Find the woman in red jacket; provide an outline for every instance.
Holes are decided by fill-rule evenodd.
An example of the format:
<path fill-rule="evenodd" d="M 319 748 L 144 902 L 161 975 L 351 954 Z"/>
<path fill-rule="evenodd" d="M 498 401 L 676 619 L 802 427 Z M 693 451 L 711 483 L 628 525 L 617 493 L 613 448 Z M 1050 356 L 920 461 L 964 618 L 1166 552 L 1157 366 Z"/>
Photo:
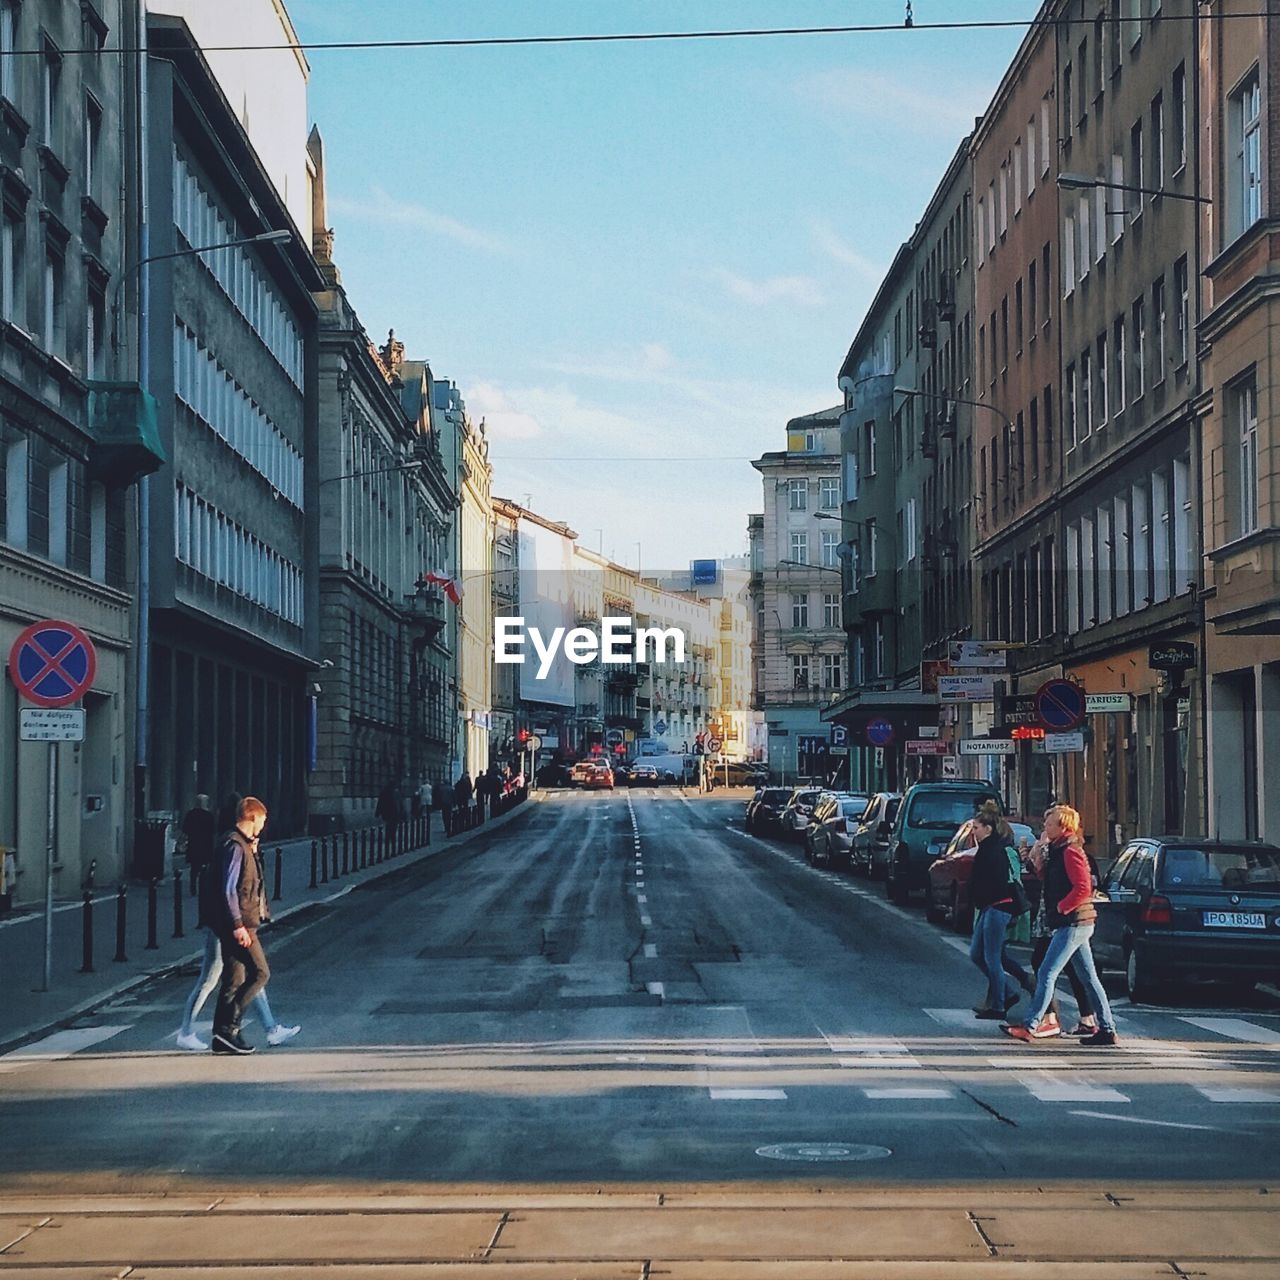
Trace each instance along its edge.
<path fill-rule="evenodd" d="M 1054 932 L 1037 977 L 1037 986 L 1024 1024 L 1006 1025 L 1001 1029 L 1014 1038 L 1028 1043 L 1057 1033 L 1041 1026 L 1060 975 L 1069 962 L 1087 988 L 1100 1024 L 1098 1030 L 1082 1039 L 1081 1044 L 1110 1047 L 1116 1043 L 1115 1022 L 1091 955 L 1090 942 L 1096 919 L 1091 871 L 1083 847 L 1080 814 L 1068 805 L 1055 805 L 1046 815 L 1044 837 L 1048 842 L 1042 878 L 1046 918 Z"/>

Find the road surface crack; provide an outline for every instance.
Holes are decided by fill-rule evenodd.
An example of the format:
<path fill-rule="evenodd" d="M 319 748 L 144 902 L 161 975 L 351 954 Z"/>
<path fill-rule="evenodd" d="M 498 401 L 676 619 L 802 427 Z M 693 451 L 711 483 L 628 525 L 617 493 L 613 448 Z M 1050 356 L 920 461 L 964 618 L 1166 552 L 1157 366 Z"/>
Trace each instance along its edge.
<path fill-rule="evenodd" d="M 981 1099 L 967 1089 L 960 1088 L 960 1093 L 1000 1122 L 1013 1127 L 1019 1127 L 1016 1121 L 1006 1116 L 994 1107 Z"/>

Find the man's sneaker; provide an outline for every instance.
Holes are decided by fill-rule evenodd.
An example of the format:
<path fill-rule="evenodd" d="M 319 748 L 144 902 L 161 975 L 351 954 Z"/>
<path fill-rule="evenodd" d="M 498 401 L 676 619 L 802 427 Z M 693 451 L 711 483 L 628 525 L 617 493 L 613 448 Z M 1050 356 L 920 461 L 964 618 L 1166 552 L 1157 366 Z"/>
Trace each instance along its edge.
<path fill-rule="evenodd" d="M 184 1050 L 194 1052 L 209 1050 L 209 1045 L 203 1041 L 193 1032 L 184 1034 L 180 1032 L 176 1038 L 177 1047 Z"/>
<path fill-rule="evenodd" d="M 1007 1025 L 1002 1025 L 1001 1030 L 1010 1037 L 1023 1042 L 1030 1043 L 1060 1034 L 1060 1028 L 1049 1030 L 1039 1027 L 1032 1029 L 1024 1025 Z"/>
<path fill-rule="evenodd" d="M 301 1029 L 299 1025 L 288 1026 L 278 1023 L 268 1031 L 267 1036 L 268 1044 L 273 1047 L 281 1045 L 298 1035 Z"/>
<path fill-rule="evenodd" d="M 1082 1046 L 1115 1046 L 1117 1042 L 1115 1031 L 1100 1028 L 1092 1034 L 1085 1037 L 1080 1041 Z"/>
<path fill-rule="evenodd" d="M 1081 1022 L 1068 1033 L 1071 1037 L 1082 1038 L 1090 1036 L 1096 1033 L 1099 1029 L 1098 1023 Z"/>
<path fill-rule="evenodd" d="M 256 1052 L 256 1047 L 247 1043 L 238 1033 L 227 1034 L 217 1033 L 213 1036 L 212 1049 L 214 1054 L 248 1055 Z"/>
<path fill-rule="evenodd" d="M 1062 1032 L 1061 1026 L 1056 1014 L 1051 1012 L 1046 1015 L 1037 1028 L 1039 1034 L 1043 1037 L 1061 1036 Z"/>

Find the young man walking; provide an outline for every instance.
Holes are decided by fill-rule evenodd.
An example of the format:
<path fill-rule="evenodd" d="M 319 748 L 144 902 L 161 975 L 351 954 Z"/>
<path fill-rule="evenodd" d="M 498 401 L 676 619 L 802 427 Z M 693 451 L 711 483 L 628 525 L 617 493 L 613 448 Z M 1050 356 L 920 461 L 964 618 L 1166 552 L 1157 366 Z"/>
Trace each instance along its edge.
<path fill-rule="evenodd" d="M 269 916 L 257 847 L 268 813 L 263 801 L 248 795 L 238 804 L 235 825 L 225 834 L 220 851 L 221 894 L 219 899 L 217 929 L 222 950 L 223 968 L 214 1021 L 212 1049 L 215 1054 L 251 1054 L 256 1049 L 242 1038 L 241 1025 L 244 1012 L 266 985 L 271 974 L 257 931 Z"/>

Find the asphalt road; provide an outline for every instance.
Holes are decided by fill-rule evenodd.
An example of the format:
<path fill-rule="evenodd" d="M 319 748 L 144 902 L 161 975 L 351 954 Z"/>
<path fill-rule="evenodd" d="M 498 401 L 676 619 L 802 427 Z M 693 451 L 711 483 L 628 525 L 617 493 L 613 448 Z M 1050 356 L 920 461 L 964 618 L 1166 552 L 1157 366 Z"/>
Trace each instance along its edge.
<path fill-rule="evenodd" d="M 1123 1044 L 1115 1050 L 1083 1049 L 1068 1041 L 1021 1047 L 970 1014 L 983 989 L 959 939 L 886 902 L 879 886 L 805 866 L 796 849 L 743 832 L 740 801 L 649 790 L 555 794 L 502 831 L 399 872 L 267 937 L 276 1014 L 304 1028 L 293 1043 L 240 1060 L 177 1051 L 173 1037 L 189 978 L 165 979 L 38 1044 L 0 1058 L 0 1178 L 180 1187 L 187 1178 L 237 1178 L 258 1189 L 293 1180 L 455 1185 L 800 1179 L 885 1184 L 1266 1180 L 1274 1178 L 1280 1125 L 1280 1004 L 1264 996 L 1242 1010 L 1203 990 L 1163 1007 L 1117 1004 Z M 250 1019 L 247 1038 L 265 1039 Z"/>

